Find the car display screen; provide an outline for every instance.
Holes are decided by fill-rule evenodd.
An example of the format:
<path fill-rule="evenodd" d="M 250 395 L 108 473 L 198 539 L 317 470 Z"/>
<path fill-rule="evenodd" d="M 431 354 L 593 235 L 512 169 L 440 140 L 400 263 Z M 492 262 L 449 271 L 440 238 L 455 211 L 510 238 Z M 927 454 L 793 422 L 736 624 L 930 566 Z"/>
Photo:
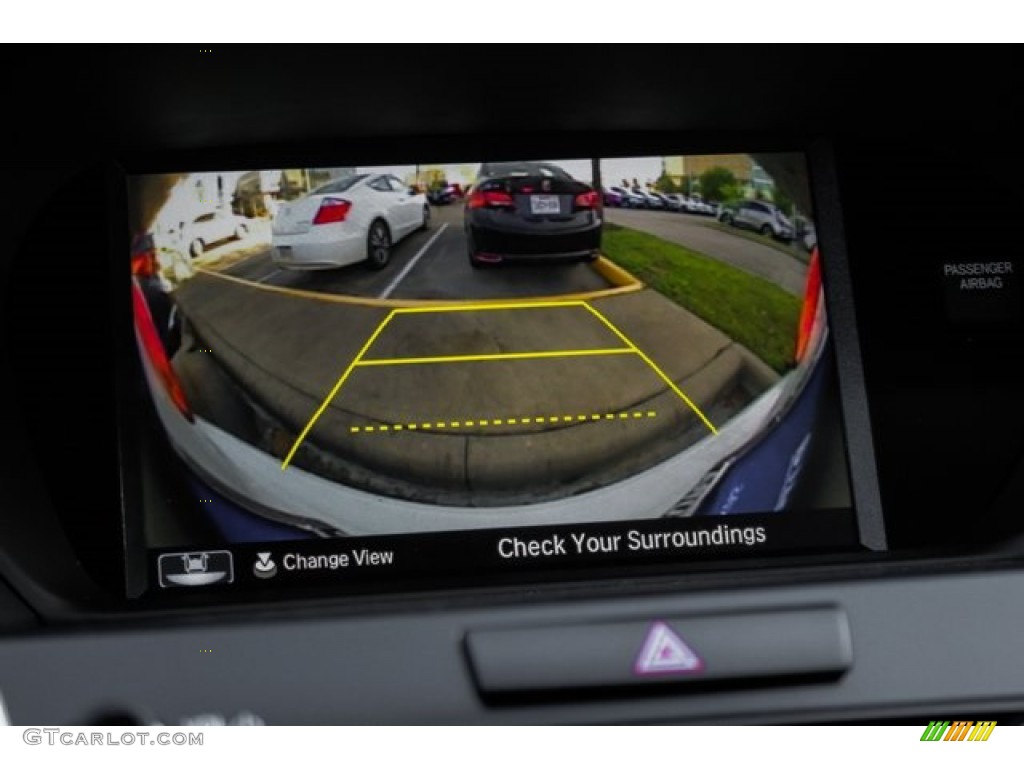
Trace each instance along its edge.
<path fill-rule="evenodd" d="M 770 153 L 459 162 L 415 165 L 283 168 L 128 175 L 128 201 L 138 223 L 130 253 L 134 340 L 146 417 L 133 427 L 139 448 L 137 493 L 125 496 L 125 517 L 145 553 L 145 590 L 234 590 L 314 582 L 338 587 L 381 582 L 477 581 L 489 574 L 660 565 L 855 548 L 858 540 L 822 262 L 805 155 Z"/>

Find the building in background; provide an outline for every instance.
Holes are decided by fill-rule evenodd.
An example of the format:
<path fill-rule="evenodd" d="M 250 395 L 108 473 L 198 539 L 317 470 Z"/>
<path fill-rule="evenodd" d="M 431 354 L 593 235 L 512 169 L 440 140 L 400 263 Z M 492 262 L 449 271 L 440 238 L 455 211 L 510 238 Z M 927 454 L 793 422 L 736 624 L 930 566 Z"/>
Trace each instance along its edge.
<path fill-rule="evenodd" d="M 417 166 L 413 179 L 406 179 L 406 181 L 420 185 L 425 189 L 436 186 L 442 182 L 459 185 L 463 188 L 470 186 L 476 178 L 479 171 L 480 163 L 466 164 L 428 164 Z"/>
<path fill-rule="evenodd" d="M 234 213 L 251 218 L 268 216 L 273 217 L 280 201 L 293 200 L 326 183 L 354 174 L 357 170 L 352 167 L 332 167 L 328 168 L 312 168 L 251 171 L 236 175 L 236 181 L 229 204 Z"/>
<path fill-rule="evenodd" d="M 688 194 L 699 192 L 699 180 L 701 175 L 712 168 L 719 167 L 731 171 L 746 197 L 771 196 L 774 189 L 774 183 L 770 176 L 747 154 L 712 154 L 706 155 L 672 156 L 664 158 L 664 172 Z"/>
<path fill-rule="evenodd" d="M 159 244 L 169 247 L 177 246 L 184 228 L 198 217 L 219 210 L 228 210 L 232 207 L 236 186 L 245 174 L 239 171 L 194 173 L 181 177 L 170 190 L 152 225 L 152 231 Z"/>

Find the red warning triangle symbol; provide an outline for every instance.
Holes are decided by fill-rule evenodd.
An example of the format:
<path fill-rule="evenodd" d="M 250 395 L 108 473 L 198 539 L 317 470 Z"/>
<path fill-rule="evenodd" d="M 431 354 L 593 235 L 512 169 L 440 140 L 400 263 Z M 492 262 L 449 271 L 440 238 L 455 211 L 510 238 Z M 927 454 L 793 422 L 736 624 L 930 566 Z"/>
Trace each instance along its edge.
<path fill-rule="evenodd" d="M 634 665 L 634 673 L 640 676 L 679 673 L 697 673 L 703 670 L 704 665 L 700 657 L 687 645 L 685 641 L 664 622 L 658 621 L 651 626 L 647 633 L 646 638 Z"/>

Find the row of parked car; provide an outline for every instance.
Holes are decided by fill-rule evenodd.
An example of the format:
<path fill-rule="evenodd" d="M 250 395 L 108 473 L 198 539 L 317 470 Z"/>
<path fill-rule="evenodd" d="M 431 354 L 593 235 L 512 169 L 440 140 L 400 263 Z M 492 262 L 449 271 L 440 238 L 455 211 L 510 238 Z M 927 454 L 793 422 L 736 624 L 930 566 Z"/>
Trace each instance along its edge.
<path fill-rule="evenodd" d="M 655 210 L 663 210 L 717 216 L 719 211 L 719 204 L 704 201 L 699 195 L 688 196 L 676 193 L 663 193 L 636 187 L 611 186 L 604 189 L 603 193 L 605 206 Z"/>
<path fill-rule="evenodd" d="M 636 187 L 611 186 L 603 190 L 605 206 L 627 208 L 683 212 L 712 216 L 724 223 L 740 228 L 750 229 L 787 244 L 799 236 L 809 252 L 813 246 L 814 240 L 813 229 L 806 232 L 797 232 L 793 224 L 777 206 L 767 201 L 751 200 L 730 204 L 704 201 L 697 195 L 688 196 L 675 193 L 663 193 Z"/>

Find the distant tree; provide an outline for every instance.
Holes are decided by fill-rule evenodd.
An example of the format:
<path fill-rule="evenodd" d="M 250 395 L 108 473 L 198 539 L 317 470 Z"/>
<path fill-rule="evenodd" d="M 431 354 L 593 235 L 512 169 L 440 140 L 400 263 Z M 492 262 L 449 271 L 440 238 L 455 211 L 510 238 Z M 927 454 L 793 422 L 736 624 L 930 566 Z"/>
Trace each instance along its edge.
<path fill-rule="evenodd" d="M 673 193 L 680 192 L 681 190 L 676 182 L 671 176 L 666 173 L 662 173 L 654 184 L 654 188 L 658 191 L 664 193 Z"/>
<path fill-rule="evenodd" d="M 311 189 L 318 187 L 331 181 L 331 175 L 329 171 L 325 169 L 309 169 L 308 176 L 309 184 Z"/>
<path fill-rule="evenodd" d="M 700 189 L 705 200 L 714 201 L 725 201 L 736 196 L 738 185 L 735 175 L 729 169 L 719 166 L 713 166 L 700 175 L 699 179 Z"/>
<path fill-rule="evenodd" d="M 425 171 L 423 175 L 428 189 L 434 191 L 446 185 L 445 172 L 439 168 L 430 168 Z"/>
<path fill-rule="evenodd" d="M 791 199 L 779 188 L 777 187 L 773 189 L 772 195 L 773 201 L 782 211 L 788 215 L 793 215 L 794 211 L 794 205 Z"/>

